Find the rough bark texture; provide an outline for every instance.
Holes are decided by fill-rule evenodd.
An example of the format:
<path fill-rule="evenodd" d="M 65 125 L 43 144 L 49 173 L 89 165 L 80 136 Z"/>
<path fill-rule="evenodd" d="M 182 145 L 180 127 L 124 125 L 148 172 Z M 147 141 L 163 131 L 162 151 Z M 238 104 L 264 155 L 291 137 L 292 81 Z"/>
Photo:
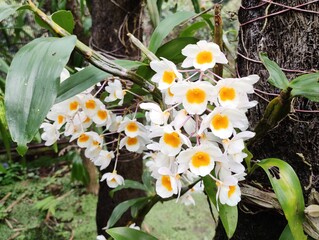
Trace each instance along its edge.
<path fill-rule="evenodd" d="M 144 1 L 138 0 L 94 0 L 92 3 L 92 39 L 91 43 L 94 48 L 102 51 L 109 55 L 119 58 L 132 58 L 139 59 L 139 51 L 135 46 L 131 44 L 127 36 L 127 33 L 132 33 L 136 38 L 141 38 L 142 34 L 141 27 L 141 18 L 142 2 Z"/>
<path fill-rule="evenodd" d="M 139 59 L 139 51 L 129 41 L 127 37 L 127 33 L 131 33 L 139 38 L 143 35 L 140 26 L 142 4 L 142 0 L 93 0 L 91 8 L 92 22 L 92 38 L 90 43 L 93 48 L 100 51 L 104 54 L 118 58 L 135 59 Z M 107 225 L 107 222 L 114 208 L 121 202 L 126 200 L 143 196 L 143 192 L 131 189 L 119 191 L 115 193 L 113 199 L 109 195 L 110 188 L 106 185 L 106 181 L 102 181 L 100 185 L 96 216 L 97 230 L 99 235 L 106 235 L 105 230 L 101 230 Z M 125 153 L 120 153 L 119 162 L 117 168 L 117 172 L 125 178 L 137 181 L 141 181 L 141 177 L 143 169 L 142 157 Z M 127 212 L 120 220 L 116 226 L 126 225 L 131 218 L 130 212 Z M 114 166 L 112 163 L 106 170 L 100 174 L 113 171 Z M 112 148 L 108 146 L 110 150 Z"/>
<path fill-rule="evenodd" d="M 237 59 L 239 76 L 246 76 L 250 74 L 257 74 L 262 78 L 255 87 L 265 92 L 278 93 L 277 89 L 267 83 L 268 74 L 262 64 L 254 62 L 259 60 L 258 54 L 263 51 L 282 68 L 294 71 L 285 71 L 289 80 L 301 74 L 298 70 L 309 72 L 314 69 L 319 69 L 319 14 L 290 10 L 284 13 L 246 24 L 245 23 L 253 19 L 285 9 L 284 7 L 272 5 L 268 8 L 268 3 L 260 6 L 263 2 L 259 0 L 242 0 L 242 6 L 238 14 L 241 27 L 239 36 L 238 59 Z M 318 113 L 293 112 L 263 138 L 249 149 L 253 154 L 255 159 L 262 159 L 272 157 L 280 158 L 288 162 L 295 170 L 304 188 L 305 201 L 307 204 L 307 196 L 312 188 L 319 190 L 319 157 L 318 138 L 319 134 Z M 278 239 L 286 222 L 284 218 L 278 214 L 261 212 L 253 215 L 240 212 L 238 227 L 233 239 Z M 259 103 L 257 107 L 249 112 L 249 117 L 254 127 L 261 118 L 267 104 L 265 100 L 255 95 L 254 97 Z M 311 102 L 306 99 L 298 99 L 293 102 L 293 109 L 312 110 L 318 110 L 318 104 Z M 270 184 L 261 171 L 250 177 L 250 180 L 258 181 L 265 185 Z M 308 2 L 304 0 L 276 0 L 275 2 L 290 6 L 294 6 Z M 319 12 L 319 3 L 313 3 L 301 8 Z M 226 239 L 219 226 L 216 239 Z M 312 165 L 312 170 L 305 164 L 297 153 L 303 154 L 305 160 Z M 273 96 L 261 94 L 264 98 L 271 100 Z"/>

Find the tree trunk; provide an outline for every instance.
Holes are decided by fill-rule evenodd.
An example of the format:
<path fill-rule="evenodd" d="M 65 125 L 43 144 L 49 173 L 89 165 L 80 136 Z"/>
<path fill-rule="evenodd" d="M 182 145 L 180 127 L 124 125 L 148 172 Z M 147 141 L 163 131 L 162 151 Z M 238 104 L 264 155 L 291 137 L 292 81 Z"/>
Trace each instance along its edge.
<path fill-rule="evenodd" d="M 315 13 L 297 11 L 273 4 L 265 3 L 259 0 L 242 0 L 242 6 L 239 11 L 238 17 L 241 24 L 239 38 L 237 66 L 239 76 L 245 76 L 252 74 L 258 74 L 262 79 L 254 86 L 261 91 L 272 93 L 279 93 L 279 90 L 267 83 L 268 73 L 259 61 L 259 53 L 264 52 L 283 69 L 290 80 L 304 72 L 309 72 L 319 68 L 319 45 L 319 15 Z M 303 187 L 306 205 L 308 195 L 312 189 L 319 190 L 319 158 L 318 138 L 319 134 L 318 113 L 307 111 L 318 110 L 318 104 L 303 98 L 293 101 L 293 111 L 278 126 L 257 142 L 249 149 L 253 154 L 255 159 L 262 159 L 272 157 L 279 158 L 289 163 L 297 173 Z M 259 208 L 248 206 L 250 211 L 256 214 L 248 214 L 241 211 L 239 215 L 238 227 L 233 239 L 272 239 L 278 239 L 286 223 L 285 217 L 275 212 L 270 212 Z M 262 98 L 256 94 L 253 98 L 259 102 L 258 106 L 249 112 L 248 116 L 254 127 L 261 118 L 268 102 L 273 96 L 257 92 Z M 264 173 L 260 171 L 250 176 L 249 180 L 257 181 L 268 187 L 269 182 Z M 278 0 L 275 2 L 290 6 L 295 6 L 308 2 L 304 0 Z M 309 3 L 300 8 L 319 12 L 319 3 Z M 219 226 L 215 239 L 227 239 Z M 280 14 L 257 20 L 259 18 L 282 10 L 289 10 Z M 311 164 L 311 169 L 305 161 Z M 304 162 L 300 154 L 304 156 Z M 296 110 L 307 110 L 302 112 Z M 242 209 L 242 202 L 239 209 Z"/>
<path fill-rule="evenodd" d="M 110 55 L 117 58 L 134 59 L 139 59 L 139 51 L 129 40 L 126 33 L 131 33 L 137 38 L 141 39 L 142 35 L 141 21 L 142 5 L 143 0 L 92 0 L 92 36 L 91 43 L 94 48 L 101 51 L 110 56 Z"/>
<path fill-rule="evenodd" d="M 131 33 L 140 39 L 142 35 L 141 22 L 142 0 L 108 0 L 93 0 L 91 8 L 92 22 L 92 35 L 91 44 L 93 48 L 100 51 L 105 55 L 111 58 L 139 59 L 139 50 L 130 43 L 126 33 Z M 113 189 L 107 187 L 106 181 L 102 181 L 100 185 L 96 216 L 97 230 L 99 235 L 107 236 L 103 229 L 107 224 L 107 222 L 113 210 L 119 203 L 129 199 L 140 197 L 145 194 L 141 191 L 129 189 L 125 189 L 115 193 L 113 199 L 109 195 L 109 191 Z M 134 154 L 122 153 L 119 157 L 119 162 L 117 168 L 118 174 L 122 175 L 125 179 L 129 179 L 137 181 L 141 181 L 143 167 L 142 156 Z M 127 224 L 131 218 L 129 210 L 122 217 L 117 224 L 117 226 L 122 226 Z M 114 166 L 112 163 L 102 174 L 106 172 L 112 172 Z"/>

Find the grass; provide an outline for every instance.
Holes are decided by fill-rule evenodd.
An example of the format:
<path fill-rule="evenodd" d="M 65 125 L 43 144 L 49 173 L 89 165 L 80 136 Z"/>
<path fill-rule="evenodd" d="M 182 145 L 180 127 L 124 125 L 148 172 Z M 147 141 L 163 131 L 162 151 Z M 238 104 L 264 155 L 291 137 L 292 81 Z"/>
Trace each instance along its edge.
<path fill-rule="evenodd" d="M 95 239 L 96 235 L 95 222 L 95 211 L 97 200 L 96 196 L 85 194 L 83 186 L 70 182 L 70 172 L 64 170 L 53 176 L 33 179 L 28 178 L 23 181 L 10 184 L 5 186 L 1 186 L 0 199 L 2 199 L 6 194 L 11 193 L 10 197 L 6 201 L 0 209 L 5 209 L 22 196 L 26 196 L 13 206 L 12 210 L 6 216 L 1 218 L 0 213 L 0 225 L 1 239 L 9 239 L 15 236 L 14 239 L 39 239 L 44 240 L 48 239 L 52 240 L 65 239 L 70 239 L 72 235 L 74 239 Z M 34 206 L 41 200 L 54 196 L 54 199 L 66 193 L 70 193 L 59 201 L 55 208 L 55 216 L 49 215 L 47 210 L 41 211 Z"/>
<path fill-rule="evenodd" d="M 205 195 L 197 193 L 194 197 L 196 204 L 195 206 L 186 206 L 173 200 L 162 204 L 160 203 L 155 206 L 147 216 L 143 224 L 143 229 L 161 240 L 187 240 L 200 239 L 204 240 L 209 239 L 213 239 L 215 232 L 215 222 L 211 216 Z"/>
<path fill-rule="evenodd" d="M 52 175 L 44 177 L 27 177 L 22 181 L 17 181 L 4 186 L 0 186 L 0 200 L 9 192 L 10 195 L 2 205 L 0 201 L 0 228 L 1 239 L 33 240 L 34 239 L 48 240 L 79 239 L 96 239 L 95 215 L 97 200 L 97 196 L 86 194 L 84 186 L 70 181 L 70 174 L 69 169 L 65 166 L 61 168 L 55 171 Z M 176 203 L 175 200 L 163 203 L 158 203 L 147 216 L 142 226 L 143 230 L 153 235 L 161 240 L 198 239 L 212 239 L 214 234 L 214 222 L 210 214 L 206 198 L 202 193 L 194 195 L 196 205 L 187 207 L 180 203 Z M 45 207 L 42 211 L 35 207 L 42 199 L 56 199 L 61 197 L 54 209 L 55 211 L 54 216 L 50 215 Z M 11 204 L 15 204 L 7 214 L 4 210 L 8 208 Z M 20 202 L 14 202 L 20 198 Z"/>

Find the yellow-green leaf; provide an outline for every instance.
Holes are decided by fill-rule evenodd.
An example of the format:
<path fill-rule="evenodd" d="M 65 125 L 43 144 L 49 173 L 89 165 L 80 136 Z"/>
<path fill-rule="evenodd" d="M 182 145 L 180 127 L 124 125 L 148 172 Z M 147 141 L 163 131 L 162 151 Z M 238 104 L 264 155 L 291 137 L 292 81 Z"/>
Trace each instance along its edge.
<path fill-rule="evenodd" d="M 304 211 L 305 207 L 302 189 L 298 178 L 295 172 L 289 164 L 279 159 L 273 158 L 269 158 L 263 160 L 258 163 L 259 166 L 263 168 L 267 175 L 269 179 L 288 222 L 289 228 L 295 240 L 300 240 L 307 239 L 303 231 Z"/>
<path fill-rule="evenodd" d="M 116 228 L 108 229 L 106 232 L 112 237 L 116 240 L 157 240 L 157 238 L 139 230 L 134 229 L 127 227 L 118 227 Z"/>
<path fill-rule="evenodd" d="M 289 84 L 289 82 L 286 76 L 276 62 L 273 61 L 269 59 L 267 55 L 264 53 L 260 53 L 259 56 L 262 62 L 266 68 L 268 70 L 269 74 L 268 82 L 272 85 L 280 89 L 284 90 L 288 88 Z"/>
<path fill-rule="evenodd" d="M 319 73 L 313 73 L 309 74 L 305 74 L 298 77 L 292 80 L 289 85 L 292 89 L 291 93 L 293 97 L 294 96 L 302 96 L 308 98 L 309 100 L 319 102 Z"/>

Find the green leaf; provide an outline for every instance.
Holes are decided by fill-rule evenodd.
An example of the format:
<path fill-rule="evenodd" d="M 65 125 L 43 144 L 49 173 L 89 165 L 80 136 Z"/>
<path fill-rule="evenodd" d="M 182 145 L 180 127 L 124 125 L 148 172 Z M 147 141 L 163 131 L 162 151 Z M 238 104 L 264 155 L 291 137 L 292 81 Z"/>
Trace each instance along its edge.
<path fill-rule="evenodd" d="M 42 200 L 37 202 L 34 206 L 37 209 L 42 211 L 46 211 L 50 212 L 54 217 L 56 209 L 58 204 L 60 203 L 59 199 L 58 199 L 53 196 L 50 196 Z"/>
<path fill-rule="evenodd" d="M 317 73 L 305 74 L 298 77 L 292 80 L 289 85 L 292 89 L 291 93 L 293 97 L 294 96 L 302 96 L 307 98 L 312 101 L 319 102 L 319 72 Z"/>
<path fill-rule="evenodd" d="M 52 20 L 56 23 L 61 27 L 67 31 L 72 34 L 74 29 L 75 25 L 74 19 L 72 14 L 70 11 L 62 10 L 61 10 L 56 12 L 51 15 Z"/>
<path fill-rule="evenodd" d="M 211 31 L 210 31 L 212 36 L 213 36 L 214 28 L 215 28 L 213 23 L 211 19 L 214 19 L 214 15 L 206 13 L 204 14 L 201 15 L 201 16 L 209 27 Z"/>
<path fill-rule="evenodd" d="M 215 181 L 209 176 L 205 176 L 203 179 L 204 187 L 205 191 L 209 198 L 212 203 L 216 206 L 216 199 L 217 187 Z"/>
<path fill-rule="evenodd" d="M 26 150 L 26 144 L 31 141 L 38 130 L 40 126 L 54 102 L 58 91 L 59 81 L 59 76 L 67 62 L 74 47 L 76 40 L 75 36 L 60 38 L 42 38 L 36 39 L 21 48 L 15 56 L 10 66 L 6 81 L 6 88 L 5 101 L 7 121 L 12 138 L 18 144 L 18 148 L 21 154 Z"/>
<path fill-rule="evenodd" d="M 142 178 L 143 184 L 147 189 L 149 193 L 154 194 L 155 194 L 155 190 L 153 185 L 154 181 L 154 178 L 152 177 L 150 172 L 148 171 L 144 171 L 142 175 Z"/>
<path fill-rule="evenodd" d="M 269 158 L 261 161 L 257 164 L 264 169 L 269 179 L 277 197 L 280 204 L 283 210 L 289 226 L 291 232 L 294 238 L 300 240 L 307 239 L 303 231 L 304 211 L 305 207 L 302 189 L 298 178 L 296 174 L 292 168 L 289 164 L 279 159 L 273 158 Z"/>
<path fill-rule="evenodd" d="M 225 230 L 227 235 L 229 239 L 233 236 L 235 232 L 237 227 L 238 217 L 238 210 L 237 206 L 229 206 L 225 204 L 224 205 L 219 203 L 219 214 L 220 218 Z"/>
<path fill-rule="evenodd" d="M 107 233 L 116 240 L 133 240 L 131 239 L 140 240 L 157 240 L 157 238 L 139 230 L 134 229 L 127 227 L 116 227 L 118 228 L 114 228 L 106 230 Z"/>
<path fill-rule="evenodd" d="M 112 75 L 101 70 L 92 65 L 91 65 L 74 74 L 60 84 L 58 94 L 55 103 L 58 103 L 68 99 L 86 90 L 99 82 L 112 76 Z M 115 60 L 114 62 L 125 68 L 130 69 L 136 68 L 140 66 L 145 66 L 146 64 L 138 61 L 122 60 Z"/>
<path fill-rule="evenodd" d="M 111 76 L 111 75 L 99 69 L 92 65 L 91 65 L 76 73 L 72 75 L 60 84 L 60 85 L 55 103 L 58 103 L 68 99 L 86 90 L 92 86 L 105 79 Z"/>
<path fill-rule="evenodd" d="M 225 204 L 220 204 L 218 201 L 219 212 L 219 216 L 220 218 L 226 233 L 229 239 L 233 236 L 237 227 L 238 217 L 238 211 L 237 206 L 229 206 Z M 205 191 L 209 198 L 212 203 L 216 206 L 216 199 L 217 187 L 215 181 L 209 176 L 205 176 L 203 179 Z"/>
<path fill-rule="evenodd" d="M 283 71 L 280 68 L 277 63 L 269 59 L 265 53 L 260 53 L 259 56 L 263 64 L 266 68 L 268 70 L 269 74 L 268 82 L 272 85 L 280 89 L 284 90 L 288 88 L 289 84 L 289 82 Z"/>
<path fill-rule="evenodd" d="M 147 66 L 147 64 L 142 62 L 129 60 L 119 59 L 115 59 L 117 60 L 114 60 L 115 63 L 125 68 L 130 70 L 135 69 L 136 69 L 141 66 Z"/>
<path fill-rule="evenodd" d="M 7 122 L 5 116 L 5 111 L 4 100 L 2 96 L 0 96 L 0 133 L 2 140 L 4 146 L 6 150 L 8 160 L 11 161 L 11 138 L 9 133 L 8 128 Z"/>
<path fill-rule="evenodd" d="M 134 189 L 138 189 L 144 191 L 148 191 L 148 190 L 142 183 L 135 181 L 127 179 L 124 181 L 124 185 L 120 185 L 114 189 L 109 192 L 109 194 L 112 198 L 114 195 L 114 193 L 120 190 L 125 189 L 129 189 L 127 188 Z"/>
<path fill-rule="evenodd" d="M 181 38 L 177 38 L 170 41 L 166 43 L 159 48 L 156 53 L 156 56 L 161 57 L 163 57 L 175 63 L 179 63 L 183 61 L 185 58 L 185 56 L 181 54 L 181 51 L 186 45 L 191 44 L 196 44 L 198 41 L 198 39 L 191 37 L 185 37 Z"/>
<path fill-rule="evenodd" d="M 294 238 L 291 232 L 288 223 L 285 228 L 281 234 L 279 240 L 290 240 L 294 239 Z"/>
<path fill-rule="evenodd" d="M 48 208 L 51 204 L 53 202 L 57 199 L 54 198 L 56 197 L 51 196 L 47 197 L 35 203 L 34 207 L 39 210 L 47 210 Z"/>
<path fill-rule="evenodd" d="M 194 9 L 195 13 L 200 13 L 200 5 L 198 0 L 192 0 L 192 2 Z"/>
<path fill-rule="evenodd" d="M 193 37 L 199 29 L 206 27 L 206 23 L 201 21 L 202 22 L 196 22 L 190 25 L 186 28 L 180 33 L 179 37 Z"/>
<path fill-rule="evenodd" d="M 0 163 L 0 173 L 6 173 L 7 170 L 3 167 L 2 163 Z"/>
<path fill-rule="evenodd" d="M 0 59 L 0 71 L 4 73 L 7 73 L 9 68 L 8 64 L 1 58 Z"/>
<path fill-rule="evenodd" d="M 5 3 L 0 3 L 0 22 L 7 18 L 11 15 L 15 13 L 21 5 L 14 4 L 10 5 L 9 5 Z"/>
<path fill-rule="evenodd" d="M 128 200 L 121 203 L 116 206 L 113 211 L 107 223 L 106 229 L 107 229 L 113 226 L 129 208 L 138 203 L 141 202 L 145 201 L 145 199 L 150 199 L 147 197 L 140 197 L 142 198 L 137 198 Z"/>
<path fill-rule="evenodd" d="M 245 147 L 243 151 L 243 152 L 247 154 L 247 156 L 244 160 L 246 164 L 248 172 L 248 173 L 250 172 L 252 168 L 251 167 L 251 160 L 253 157 L 252 153 Z"/>
<path fill-rule="evenodd" d="M 191 12 L 182 11 L 171 15 L 159 23 L 159 24 L 154 31 L 151 37 L 149 46 L 149 50 L 154 53 L 155 53 L 162 43 L 163 40 L 167 37 L 169 33 L 171 33 L 173 29 L 181 23 L 195 15 L 195 13 Z"/>
<path fill-rule="evenodd" d="M 83 166 L 83 161 L 79 153 L 77 152 L 73 152 L 73 154 L 69 157 L 72 158 L 72 162 L 71 177 L 71 181 L 77 180 L 81 182 L 85 185 L 87 185 L 89 182 L 90 181 L 88 172 L 84 165 Z"/>
<path fill-rule="evenodd" d="M 149 16 L 150 16 L 152 24 L 154 28 L 157 27 L 160 21 L 159 11 L 157 5 L 157 0 L 147 0 L 147 7 L 149 12 Z"/>
<path fill-rule="evenodd" d="M 132 206 L 131 209 L 131 214 L 132 218 L 137 218 L 138 216 L 139 210 L 140 210 L 148 204 L 150 199 L 154 197 L 152 196 L 150 196 L 145 199 L 143 200 L 145 201 L 140 201 Z"/>

